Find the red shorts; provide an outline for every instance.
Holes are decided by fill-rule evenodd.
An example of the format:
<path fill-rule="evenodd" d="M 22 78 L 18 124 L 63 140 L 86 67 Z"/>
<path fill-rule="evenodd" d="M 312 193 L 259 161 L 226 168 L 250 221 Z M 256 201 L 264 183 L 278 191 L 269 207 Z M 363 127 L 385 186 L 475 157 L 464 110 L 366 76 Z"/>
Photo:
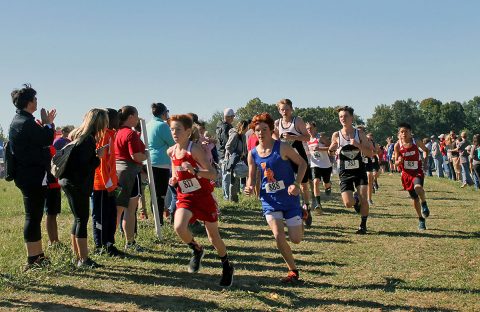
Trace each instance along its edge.
<path fill-rule="evenodd" d="M 186 209 L 192 212 L 193 215 L 189 222 L 191 224 L 197 220 L 209 222 L 218 222 L 218 205 L 213 195 L 213 194 L 198 196 L 198 195 L 182 198 L 178 198 L 176 205 L 178 209 Z"/>
<path fill-rule="evenodd" d="M 414 189 L 414 180 L 418 178 L 422 179 L 423 180 L 424 179 L 424 175 L 423 172 L 419 172 L 415 175 L 411 175 L 407 173 L 404 171 L 402 171 L 401 178 L 402 184 L 404 189 L 408 191 L 413 191 Z"/>

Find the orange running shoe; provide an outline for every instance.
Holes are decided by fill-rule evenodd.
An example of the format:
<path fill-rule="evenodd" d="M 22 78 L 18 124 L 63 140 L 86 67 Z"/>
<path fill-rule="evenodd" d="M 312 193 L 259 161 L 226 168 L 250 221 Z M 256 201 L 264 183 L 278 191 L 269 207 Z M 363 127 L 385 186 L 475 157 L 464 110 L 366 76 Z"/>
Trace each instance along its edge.
<path fill-rule="evenodd" d="M 299 280 L 299 276 L 298 271 L 294 271 L 290 270 L 289 269 L 287 277 L 281 279 L 281 282 L 287 284 L 293 284 L 298 282 Z"/>

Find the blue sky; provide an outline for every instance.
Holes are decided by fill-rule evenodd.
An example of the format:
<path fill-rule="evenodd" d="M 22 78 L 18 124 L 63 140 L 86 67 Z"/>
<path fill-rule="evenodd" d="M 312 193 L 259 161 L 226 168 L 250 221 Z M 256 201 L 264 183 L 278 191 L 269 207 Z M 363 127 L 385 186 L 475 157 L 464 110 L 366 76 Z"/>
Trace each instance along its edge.
<path fill-rule="evenodd" d="M 392 104 L 397 99 L 434 97 L 444 102 L 452 100 L 464 101 L 479 95 L 480 41 L 480 1 L 353 1 L 139 1 L 0 1 L 0 99 L 2 106 L 0 124 L 6 131 L 14 112 L 9 93 L 27 81 L 38 91 L 39 107 L 58 108 L 57 125 L 79 124 L 85 112 L 92 107 L 119 107 L 125 105 L 135 105 L 146 119 L 150 119 L 149 106 L 154 101 L 164 102 L 172 113 L 195 112 L 205 119 L 225 107 L 241 108 L 250 98 L 258 97 L 271 104 L 284 97 L 291 98 L 295 106 L 333 106 L 344 104 L 352 105 L 359 115 L 367 119 L 377 104 Z"/>

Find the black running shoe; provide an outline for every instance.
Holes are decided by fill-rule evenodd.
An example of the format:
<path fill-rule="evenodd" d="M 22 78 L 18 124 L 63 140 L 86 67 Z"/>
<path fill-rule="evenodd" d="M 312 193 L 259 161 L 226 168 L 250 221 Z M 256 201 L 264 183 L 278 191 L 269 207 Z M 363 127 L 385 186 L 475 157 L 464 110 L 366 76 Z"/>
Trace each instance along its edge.
<path fill-rule="evenodd" d="M 203 247 L 199 250 L 194 250 L 193 255 L 193 256 L 190 261 L 188 269 L 189 274 L 190 273 L 197 273 L 199 270 L 201 266 L 201 261 L 203 258 L 205 252 Z"/>
<path fill-rule="evenodd" d="M 365 227 L 360 226 L 356 232 L 354 233 L 361 235 L 367 234 L 367 228 Z"/>
<path fill-rule="evenodd" d="M 232 264 L 230 264 L 229 267 L 225 268 L 223 268 L 222 275 L 220 282 L 220 286 L 225 287 L 229 287 L 232 285 L 233 281 L 234 272 L 234 268 Z"/>
<path fill-rule="evenodd" d="M 110 245 L 106 247 L 106 251 L 109 256 L 114 257 L 122 257 L 126 254 L 125 253 L 116 248 L 114 245 Z"/>
<path fill-rule="evenodd" d="M 422 214 L 424 218 L 429 218 L 427 217 L 431 214 L 430 213 L 428 206 L 426 202 L 422 202 L 424 203 L 421 203 L 422 210 Z"/>
<path fill-rule="evenodd" d="M 79 260 L 77 264 L 78 269 L 79 268 L 83 268 L 87 269 L 92 268 L 90 269 L 97 268 L 101 267 L 101 265 L 100 265 L 91 259 L 89 258 L 88 258 L 84 260 Z"/>
<path fill-rule="evenodd" d="M 327 188 L 326 190 L 325 188 L 325 193 L 327 196 L 331 195 L 331 188 Z"/>
<path fill-rule="evenodd" d="M 304 205 L 303 208 L 303 217 L 305 225 L 306 228 L 310 228 L 312 224 L 313 218 L 312 220 L 312 215 L 310 211 L 310 210 L 307 205 Z"/>

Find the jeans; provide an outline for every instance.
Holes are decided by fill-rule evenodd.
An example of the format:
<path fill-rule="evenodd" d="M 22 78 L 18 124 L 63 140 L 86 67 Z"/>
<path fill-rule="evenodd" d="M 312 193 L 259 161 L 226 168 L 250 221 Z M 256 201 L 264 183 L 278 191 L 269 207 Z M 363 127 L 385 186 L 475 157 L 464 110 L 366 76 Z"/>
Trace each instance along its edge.
<path fill-rule="evenodd" d="M 461 163 L 462 171 L 462 179 L 464 184 L 473 185 L 474 183 L 471 177 L 469 169 L 469 163 L 467 162 L 463 163 Z"/>
<path fill-rule="evenodd" d="M 167 190 L 167 193 L 165 199 L 165 205 L 168 210 L 172 216 L 175 212 L 176 208 L 177 194 L 175 188 L 171 186 L 169 186 Z"/>
<path fill-rule="evenodd" d="M 443 159 L 436 158 L 434 159 L 437 175 L 437 176 L 443 178 L 444 176 L 443 163 Z"/>
<path fill-rule="evenodd" d="M 230 187 L 232 178 L 231 173 L 230 171 L 224 170 L 223 166 L 223 162 L 221 165 L 222 171 L 222 186 L 224 197 L 226 200 L 230 199 Z"/>
<path fill-rule="evenodd" d="M 428 156 L 427 159 L 427 176 L 432 176 L 432 172 L 433 158 L 430 156 Z"/>
<path fill-rule="evenodd" d="M 475 164 L 473 167 L 473 178 L 475 183 L 475 187 L 478 191 L 480 188 L 480 164 Z"/>

